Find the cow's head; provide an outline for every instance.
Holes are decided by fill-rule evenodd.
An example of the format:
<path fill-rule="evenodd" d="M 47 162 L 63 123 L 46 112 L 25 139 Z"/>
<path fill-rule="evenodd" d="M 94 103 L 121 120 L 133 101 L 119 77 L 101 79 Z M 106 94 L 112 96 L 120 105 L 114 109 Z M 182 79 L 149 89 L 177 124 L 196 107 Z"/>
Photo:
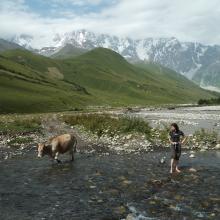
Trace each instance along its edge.
<path fill-rule="evenodd" d="M 39 143 L 38 146 L 38 157 L 40 158 L 44 156 L 45 154 L 45 150 L 46 146 L 45 143 Z"/>

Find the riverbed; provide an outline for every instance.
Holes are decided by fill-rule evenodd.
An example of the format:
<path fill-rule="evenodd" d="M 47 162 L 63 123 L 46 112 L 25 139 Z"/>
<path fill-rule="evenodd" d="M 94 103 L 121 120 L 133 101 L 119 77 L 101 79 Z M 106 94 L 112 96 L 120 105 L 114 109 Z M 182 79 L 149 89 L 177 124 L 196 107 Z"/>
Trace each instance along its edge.
<path fill-rule="evenodd" d="M 164 125 L 162 124 L 170 124 L 174 122 L 178 123 L 180 127 L 184 130 L 186 134 L 191 134 L 199 129 L 203 128 L 206 129 L 210 130 L 214 130 L 219 133 L 220 133 L 220 106 L 205 106 L 201 107 L 180 107 L 168 109 L 161 108 L 155 109 L 143 109 L 138 112 L 130 114 L 132 115 L 143 118 L 150 122 L 150 124 L 154 127 L 160 127 Z"/>
<path fill-rule="evenodd" d="M 185 152 L 182 157 L 181 164 L 182 174 L 169 175 L 169 152 L 163 150 L 144 154 L 136 155 L 133 154 L 123 155 L 112 154 L 107 156 L 95 154 L 94 155 L 78 154 L 74 163 L 70 163 L 67 157 L 62 158 L 64 163 L 60 164 L 53 163 L 47 158 L 37 159 L 35 150 L 31 149 L 6 160 L 1 160 L 0 165 L 0 219 L 86 219 L 125 219 L 127 215 L 133 216 L 133 219 L 220 219 L 220 152 L 215 151 L 205 152 L 199 152 L 195 154 L 196 158 L 189 158 L 189 152 Z M 166 156 L 165 163 L 159 161 Z M 190 168 L 196 169 L 190 172 Z"/>
<path fill-rule="evenodd" d="M 68 156 L 63 156 L 61 164 L 54 163 L 46 157 L 38 159 L 35 145 L 29 147 L 19 148 L 0 146 L 0 219 L 7 220 L 11 219 L 26 220 L 68 219 L 81 220 L 111 220 L 115 219 L 140 220 L 148 220 L 152 219 L 163 220 L 220 219 L 220 151 L 215 150 L 194 152 L 183 149 L 180 166 L 182 173 L 169 175 L 170 151 L 165 148 L 157 148 L 148 152 L 123 153 L 94 151 L 87 153 L 78 149 L 74 163 L 69 162 Z M 189 134 L 201 128 L 213 129 L 220 134 L 220 107 L 196 107 L 190 108 L 183 107 L 174 109 L 144 109 L 129 115 L 146 118 L 154 127 L 161 126 L 165 123 L 177 122 L 185 133 Z M 194 158 L 189 157 L 193 154 Z"/>

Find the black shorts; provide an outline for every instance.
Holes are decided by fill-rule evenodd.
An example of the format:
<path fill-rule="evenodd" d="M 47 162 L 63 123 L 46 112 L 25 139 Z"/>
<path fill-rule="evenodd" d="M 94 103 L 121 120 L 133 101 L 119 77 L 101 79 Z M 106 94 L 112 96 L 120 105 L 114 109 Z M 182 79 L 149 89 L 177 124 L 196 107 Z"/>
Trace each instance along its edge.
<path fill-rule="evenodd" d="M 181 155 L 181 144 L 174 144 L 176 145 L 171 145 L 171 158 L 176 160 L 180 160 L 179 159 Z"/>

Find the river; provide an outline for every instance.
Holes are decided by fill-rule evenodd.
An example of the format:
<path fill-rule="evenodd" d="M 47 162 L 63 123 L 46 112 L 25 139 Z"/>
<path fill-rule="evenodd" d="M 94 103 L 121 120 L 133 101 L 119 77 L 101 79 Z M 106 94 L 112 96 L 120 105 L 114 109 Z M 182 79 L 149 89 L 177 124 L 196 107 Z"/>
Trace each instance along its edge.
<path fill-rule="evenodd" d="M 107 155 L 96 153 L 91 154 L 77 153 L 74 164 L 69 162 L 65 155 L 62 164 L 53 163 L 46 157 L 39 160 L 36 156 L 36 148 L 31 147 L 17 150 L 12 148 L 0 147 L 0 219 L 5 220 L 13 219 L 24 220 L 70 219 L 83 220 L 102 220 L 125 219 L 129 215 L 128 219 L 145 220 L 154 219 L 163 220 L 220 219 L 220 151 L 195 152 L 195 158 L 189 158 L 190 151 L 183 151 L 180 167 L 183 173 L 171 175 L 169 173 L 170 151 L 163 149 L 157 149 L 152 152 L 135 154 L 112 154 Z M 164 122 L 169 123 L 174 120 L 179 122 L 186 133 L 190 133 L 201 127 L 214 128 L 219 132 L 220 112 L 218 108 L 205 109 L 183 108 L 169 110 L 144 110 L 134 115 L 146 118 L 155 126 Z M 165 158 L 165 162 L 161 164 L 161 158 Z"/>
<path fill-rule="evenodd" d="M 41 159 L 37 159 L 35 150 L 32 149 L 21 154 L 15 155 L 8 160 L 1 160 L 0 167 L 0 219 L 86 219 L 124 219 L 130 212 L 137 219 L 220 219 L 220 152 L 213 151 L 196 153 L 196 158 L 188 158 L 188 152 L 182 156 L 181 165 L 182 173 L 178 175 L 169 175 L 169 152 L 163 150 L 139 155 L 120 155 L 112 154 L 107 156 L 94 154 L 95 155 L 78 154 L 73 164 L 67 161 L 68 158 L 64 158 L 63 164 L 54 164 L 46 158 Z M 158 161 L 166 155 L 166 163 L 162 164 Z M 190 172 L 189 168 L 194 168 L 198 172 Z"/>

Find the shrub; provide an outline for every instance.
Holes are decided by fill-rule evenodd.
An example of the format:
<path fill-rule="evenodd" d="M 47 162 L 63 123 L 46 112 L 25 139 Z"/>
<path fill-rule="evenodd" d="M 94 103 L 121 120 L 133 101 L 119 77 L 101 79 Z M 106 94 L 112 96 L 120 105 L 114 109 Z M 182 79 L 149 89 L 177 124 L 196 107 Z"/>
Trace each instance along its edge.
<path fill-rule="evenodd" d="M 211 146 L 216 144 L 218 141 L 218 134 L 217 132 L 212 130 L 210 131 L 203 128 L 195 132 L 193 136 L 194 136 L 195 141 L 200 144 L 206 144 L 211 145 Z"/>
<path fill-rule="evenodd" d="M 99 137 L 103 135 L 101 134 L 107 133 L 112 136 L 113 136 L 118 133 L 125 133 L 136 132 L 144 134 L 147 136 L 149 136 L 151 132 L 151 129 L 148 123 L 142 119 L 130 117 L 118 117 L 107 114 L 81 114 L 77 115 L 69 115 L 63 116 L 63 119 L 67 124 L 72 125 L 81 125 L 93 133 L 96 133 Z"/>
<path fill-rule="evenodd" d="M 0 121 L 0 133 L 5 134 L 21 133 L 34 132 L 39 132 L 41 129 L 41 120 L 36 118 L 16 118 L 12 120 Z"/>

